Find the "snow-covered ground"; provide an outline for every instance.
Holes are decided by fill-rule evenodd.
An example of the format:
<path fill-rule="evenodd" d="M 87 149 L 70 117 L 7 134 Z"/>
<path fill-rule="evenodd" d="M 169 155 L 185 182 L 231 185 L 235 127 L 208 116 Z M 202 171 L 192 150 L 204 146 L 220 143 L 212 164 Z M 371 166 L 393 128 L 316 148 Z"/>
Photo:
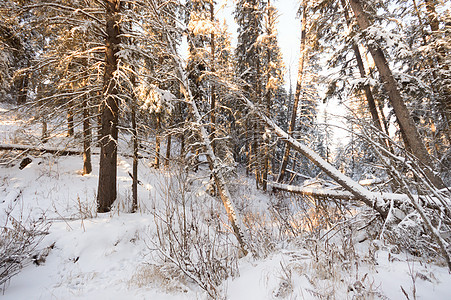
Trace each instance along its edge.
<path fill-rule="evenodd" d="M 200 287 L 209 276 L 194 276 L 195 272 L 187 266 L 188 274 L 178 271 L 176 265 L 164 256 L 164 250 L 170 250 L 164 237 L 168 216 L 181 216 L 173 213 L 183 206 L 188 209 L 188 223 L 192 225 L 191 233 L 197 230 L 219 228 L 220 234 L 210 232 L 205 236 L 223 239 L 216 249 L 205 252 L 198 250 L 208 246 L 211 240 L 191 239 L 187 243 L 197 243 L 193 260 L 201 260 L 198 253 L 220 253 L 227 250 L 231 257 L 222 256 L 221 261 L 231 269 L 228 277 L 215 287 L 216 295 L 229 299 L 408 299 L 451 299 L 451 277 L 446 267 L 438 266 L 403 253 L 381 241 L 372 242 L 356 235 L 333 244 L 333 239 L 340 240 L 337 234 L 328 241 L 314 239 L 310 236 L 299 236 L 284 240 L 281 232 L 276 240 L 264 240 L 276 236 L 262 231 L 271 228 L 269 210 L 272 197 L 255 190 L 251 180 L 239 175 L 233 181 L 232 192 L 238 207 L 247 218 L 245 224 L 253 224 L 249 231 L 253 245 L 260 246 L 258 259 L 250 255 L 238 258 L 234 239 L 227 225 L 227 218 L 220 201 L 206 193 L 209 180 L 207 172 L 186 175 L 185 169 L 173 164 L 170 169 L 153 170 L 145 159 L 140 162 L 140 211 L 134 214 L 129 213 L 131 198 L 131 159 L 119 156 L 118 175 L 118 199 L 111 213 L 97 214 L 95 210 L 98 173 L 98 156 L 93 156 L 93 174 L 81 176 L 82 158 L 77 156 L 57 157 L 47 154 L 39 157 L 30 157 L 33 161 L 21 171 L 18 163 L 0 166 L 0 225 L 4 226 L 8 211 L 16 219 L 28 224 L 33 220 L 44 218 L 51 224 L 48 232 L 33 253 L 49 254 L 36 264 L 29 262 L 22 271 L 3 286 L 2 299 L 207 299 L 208 293 Z M 219 266 L 210 265 L 205 270 L 213 270 Z M 214 262 L 217 257 L 203 257 Z M 2 138 L 9 136 L 4 130 Z M 3 122 L 1 129 L 8 128 Z M 178 202 L 182 197 L 186 202 Z M 190 222 L 195 216 L 197 221 Z M 281 228 L 272 228 L 276 232 Z"/>

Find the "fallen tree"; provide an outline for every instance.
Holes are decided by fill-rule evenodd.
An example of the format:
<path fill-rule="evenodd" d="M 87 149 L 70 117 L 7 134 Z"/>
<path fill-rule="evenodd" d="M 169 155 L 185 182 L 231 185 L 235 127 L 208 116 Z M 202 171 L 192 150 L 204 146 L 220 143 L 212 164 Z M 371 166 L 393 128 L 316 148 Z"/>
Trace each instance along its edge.
<path fill-rule="evenodd" d="M 35 151 L 44 153 L 48 153 L 60 155 L 79 155 L 83 154 L 83 150 L 81 150 L 73 148 L 62 148 L 46 146 L 27 145 L 17 144 L 0 144 L 0 150 L 10 150 L 31 151 Z"/>
<path fill-rule="evenodd" d="M 317 166 L 331 178 L 357 199 L 361 201 L 378 212 L 383 219 L 387 220 L 391 213 L 394 201 L 385 201 L 381 194 L 371 192 L 350 178 L 343 174 L 308 147 L 296 140 L 283 130 L 262 112 L 251 102 L 245 97 L 238 93 L 238 98 L 259 118 L 269 127 L 272 128 L 274 133 L 282 139 L 291 145 L 291 147 L 306 157 Z M 449 244 L 443 238 L 439 230 L 441 223 L 435 228 L 426 214 L 423 208 L 412 193 L 407 188 L 403 188 L 405 198 L 402 202 L 411 204 L 420 215 L 425 223 L 425 226 L 433 238 L 438 244 L 441 252 L 447 263 L 449 269 L 451 272 L 451 258 L 446 248 Z M 407 187 L 402 175 L 395 169 L 391 166 L 392 171 L 396 176 L 403 187 Z M 448 215 L 448 203 L 442 203 L 443 207 L 439 210 Z M 442 202 L 444 199 L 431 187 L 429 190 L 434 192 Z M 418 178 L 422 178 L 421 174 L 416 174 Z M 410 168 L 415 174 L 417 170 Z M 424 183 L 428 186 L 428 181 Z"/>
<path fill-rule="evenodd" d="M 336 189 L 332 187 L 323 187 L 301 186 L 297 186 L 286 184 L 279 183 L 275 182 L 268 182 L 268 186 L 269 186 L 275 191 L 282 191 L 297 194 L 316 197 L 321 198 L 329 198 L 345 200 L 360 200 L 351 193 L 347 191 Z M 384 192 L 371 192 L 376 194 L 384 200 L 382 201 L 393 202 L 395 207 L 411 202 L 409 196 L 405 194 L 401 194 Z M 431 209 L 440 210 L 443 208 L 437 204 L 440 200 L 432 201 L 426 197 L 414 195 L 413 198 L 423 206 Z"/>
<path fill-rule="evenodd" d="M 245 97 L 239 94 L 239 99 L 259 118 L 269 127 L 273 130 L 274 133 L 287 143 L 294 149 L 305 156 L 336 182 L 357 199 L 363 202 L 368 206 L 374 209 L 385 219 L 388 214 L 388 205 L 380 195 L 373 193 L 342 173 L 322 158 L 315 152 L 292 137 L 288 133 L 283 130 L 269 118 L 251 102 Z"/>

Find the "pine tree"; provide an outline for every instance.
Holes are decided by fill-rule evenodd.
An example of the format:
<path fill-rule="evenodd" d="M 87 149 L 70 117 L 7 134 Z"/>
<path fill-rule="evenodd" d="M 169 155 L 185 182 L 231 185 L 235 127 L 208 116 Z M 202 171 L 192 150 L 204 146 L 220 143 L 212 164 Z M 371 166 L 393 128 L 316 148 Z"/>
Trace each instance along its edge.
<path fill-rule="evenodd" d="M 268 0 L 264 11 L 263 26 L 264 33 L 258 39 L 259 44 L 261 44 L 262 60 L 262 72 L 263 98 L 262 105 L 267 116 L 274 120 L 277 116 L 276 112 L 280 109 L 280 102 L 277 102 L 277 95 L 283 94 L 283 74 L 284 68 L 281 53 L 278 46 L 276 25 L 277 23 L 277 11 L 270 1 Z M 274 151 L 270 145 L 273 144 L 271 134 L 269 128 L 264 128 L 262 139 L 264 144 L 263 149 L 259 150 L 262 154 L 259 159 L 261 165 L 259 169 L 263 191 L 267 189 L 268 175 L 270 171 L 270 164 L 273 164 L 272 155 Z"/>
<path fill-rule="evenodd" d="M 4 0 L 0 5 L 0 96 L 5 100 L 22 104 L 26 102 L 29 90 L 29 73 L 28 69 L 34 56 L 32 48 L 31 38 L 34 33 L 25 28 L 30 22 L 30 13 L 21 14 L 17 13 L 23 4 L 21 1 Z"/>
<path fill-rule="evenodd" d="M 105 45 L 105 71 L 103 79 L 103 92 L 104 98 L 101 104 L 101 136 L 100 143 L 101 151 L 100 156 L 99 181 L 97 199 L 99 212 L 106 212 L 110 210 L 113 203 L 116 200 L 117 160 L 118 128 L 119 108 L 119 100 L 116 96 L 118 92 L 117 78 L 114 77 L 118 69 L 118 61 L 117 55 L 121 41 L 120 34 L 120 20 L 121 2 L 118 0 L 110 0 L 105 3 L 106 7 L 106 33 L 107 35 Z"/>
<path fill-rule="evenodd" d="M 261 48 L 258 42 L 258 38 L 262 33 L 262 12 L 263 6 L 261 0 L 243 1 L 241 0 L 237 2 L 235 12 L 235 19 L 238 26 L 238 43 L 235 51 L 236 63 L 236 78 L 241 81 L 242 88 L 246 96 L 256 104 L 261 104 L 262 98 L 261 73 Z M 242 123 L 244 124 L 243 134 L 245 135 L 245 142 L 238 148 L 245 148 L 246 156 L 246 166 L 247 173 L 255 170 L 256 183 L 258 187 L 260 180 L 259 173 L 256 167 L 259 141 L 261 130 L 261 124 L 251 118 L 243 107 Z"/>

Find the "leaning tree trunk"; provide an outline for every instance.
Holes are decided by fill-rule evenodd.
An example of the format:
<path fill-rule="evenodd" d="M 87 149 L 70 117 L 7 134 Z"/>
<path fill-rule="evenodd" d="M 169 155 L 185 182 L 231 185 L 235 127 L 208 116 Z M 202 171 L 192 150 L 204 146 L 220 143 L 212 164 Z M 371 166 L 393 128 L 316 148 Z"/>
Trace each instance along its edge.
<path fill-rule="evenodd" d="M 120 20 L 120 0 L 109 0 L 105 2 L 106 10 L 106 32 L 105 57 L 105 70 L 103 88 L 104 99 L 101 104 L 101 136 L 100 145 L 101 149 L 99 174 L 98 193 L 97 198 L 98 212 L 108 212 L 116 198 L 117 192 L 117 164 L 118 116 L 119 109 L 117 95 L 117 83 L 114 74 L 117 71 L 118 63 L 116 55 L 119 51 L 120 37 L 120 28 L 119 24 Z"/>
<path fill-rule="evenodd" d="M 297 113 L 299 103 L 303 77 L 304 71 L 304 64 L 306 56 L 306 32 L 307 14 L 307 10 L 306 5 L 303 5 L 302 19 L 301 28 L 301 41 L 299 63 L 295 95 L 293 103 L 292 113 L 289 125 L 288 132 L 291 136 L 295 128 L 296 123 Z M 278 178 L 277 177 L 277 182 L 281 182 L 283 181 L 288 163 L 291 145 L 288 143 L 286 143 Z"/>
<path fill-rule="evenodd" d="M 439 30 L 439 21 L 437 17 L 437 13 L 436 13 L 434 0 L 425 0 L 426 7 L 428 20 L 429 20 L 429 24 L 431 28 L 432 31 L 435 32 Z"/>
<path fill-rule="evenodd" d="M 197 106 L 190 94 L 188 89 L 185 96 L 189 103 L 194 119 L 199 125 L 200 136 L 206 149 L 206 155 L 215 183 L 228 216 L 235 235 L 240 245 L 240 247 L 244 255 L 247 255 L 248 251 L 248 246 L 245 241 L 244 233 L 242 230 L 242 224 L 240 219 L 236 212 L 230 193 L 227 186 L 223 171 L 223 167 L 214 154 L 213 147 L 205 127 L 202 123 L 202 118 L 197 108 Z"/>
<path fill-rule="evenodd" d="M 376 210 L 383 218 L 387 218 L 387 212 L 385 207 L 385 203 L 381 197 L 369 191 L 350 178 L 343 174 L 312 150 L 292 137 L 284 131 L 270 119 L 259 110 L 257 108 L 253 103 L 243 96 L 238 98 L 253 111 L 252 112 L 270 128 L 274 131 L 273 132 L 283 140 L 290 144 L 291 147 L 302 154 L 321 169 L 326 174 L 348 191 L 358 199 Z"/>
<path fill-rule="evenodd" d="M 377 107 L 369 84 L 364 84 L 363 88 L 367 102 L 369 111 L 371 115 L 373 122 L 375 126 L 378 130 L 382 131 L 382 127 L 380 119 L 377 111 Z M 354 42 L 352 42 L 352 48 L 354 52 L 356 59 L 357 64 L 361 78 L 364 79 L 366 78 L 366 74 L 364 66 L 363 61 L 358 45 Z M 344 0 L 341 0 L 341 3 L 344 10 L 344 14 L 348 27 L 350 27 L 350 18 L 349 13 Z"/>
<path fill-rule="evenodd" d="M 196 104 L 191 95 L 188 84 L 185 84 L 183 90 L 195 122 L 198 122 L 200 137 L 206 149 L 205 153 L 217 188 L 221 199 L 228 215 L 234 233 L 240 245 L 241 250 L 245 256 L 248 252 L 248 246 L 245 240 L 244 232 L 242 230 L 242 222 L 237 214 L 229 191 L 226 182 L 223 172 L 223 167 L 220 162 L 216 157 L 213 149 L 212 144 L 205 127 L 202 123 L 202 118 L 199 112 Z M 184 75 L 180 69 L 179 75 L 181 75 L 183 81 L 186 82 Z"/>
<path fill-rule="evenodd" d="M 405 133 L 405 136 L 413 154 L 418 158 L 421 163 L 425 165 L 425 172 L 429 180 L 438 188 L 443 188 L 444 186 L 443 182 L 440 177 L 436 176 L 433 171 L 433 165 L 432 160 L 422 140 L 415 124 L 403 100 L 387 61 L 381 48 L 372 44 L 368 44 L 368 48 L 372 56 L 380 75 L 381 79 L 388 94 L 390 102 L 392 105 L 396 116 L 399 122 L 401 130 Z M 360 0 L 350 0 L 351 7 L 353 10 L 358 24 L 363 31 L 371 25 L 365 13 Z"/>
<path fill-rule="evenodd" d="M 177 66 L 177 75 L 180 81 L 180 88 L 186 100 L 188 106 L 195 122 L 197 123 L 200 137 L 205 148 L 205 152 L 213 178 L 221 199 L 225 208 L 235 236 L 240 246 L 241 251 L 245 255 L 247 255 L 249 250 L 243 230 L 242 231 L 243 225 L 241 219 L 237 213 L 224 176 L 224 169 L 220 161 L 216 156 L 213 150 L 211 141 L 205 126 L 202 122 L 202 118 L 192 95 L 186 75 L 181 61 L 178 55 L 176 55 L 176 47 L 170 34 L 166 31 L 166 39 L 173 54 L 174 59 Z"/>

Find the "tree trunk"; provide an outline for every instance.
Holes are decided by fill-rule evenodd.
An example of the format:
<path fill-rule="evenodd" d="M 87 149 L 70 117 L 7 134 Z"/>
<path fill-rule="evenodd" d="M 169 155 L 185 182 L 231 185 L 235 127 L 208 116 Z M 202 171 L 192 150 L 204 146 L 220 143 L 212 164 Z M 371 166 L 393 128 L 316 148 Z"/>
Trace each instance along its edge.
<path fill-rule="evenodd" d="M 63 156 L 68 155 L 82 155 L 83 151 L 78 149 L 66 148 L 49 147 L 31 145 L 11 144 L 0 144 L 0 150 L 8 150 L 35 151 L 43 153 L 51 153 L 57 155 Z"/>
<path fill-rule="evenodd" d="M 367 102 L 369 111 L 371 115 L 374 124 L 376 128 L 382 131 L 382 128 L 380 119 L 378 115 L 376 104 L 370 87 L 368 84 L 365 84 L 363 88 Z M 363 63 L 359 48 L 354 42 L 352 46 L 356 59 L 358 68 L 362 79 L 366 78 L 366 74 Z"/>
<path fill-rule="evenodd" d="M 297 113 L 302 85 L 304 65 L 305 61 L 306 53 L 307 14 L 307 8 L 304 3 L 303 8 L 301 26 L 301 42 L 300 49 L 299 66 L 297 78 L 296 88 L 295 95 L 293 103 L 292 112 L 288 130 L 290 137 L 295 129 Z M 288 163 L 291 145 L 289 143 L 285 143 L 285 148 L 284 153 L 281 164 L 278 179 L 277 177 L 277 182 L 281 182 L 283 181 Z"/>
<path fill-rule="evenodd" d="M 171 153 L 171 148 L 172 136 L 170 133 L 167 138 L 166 155 L 164 164 L 166 168 L 167 166 L 168 168 L 170 159 Z"/>
<path fill-rule="evenodd" d="M 216 114 L 215 109 L 216 105 L 215 88 L 214 82 L 210 81 L 211 89 L 210 88 L 211 97 L 210 110 L 211 110 L 210 114 L 211 126 L 211 135 L 212 147 L 215 152 L 216 152 L 215 137 L 216 139 Z M 211 72 L 215 74 L 215 36 L 214 32 L 212 32 L 210 37 L 211 63 Z M 214 20 L 214 3 L 212 0 L 210 3 L 210 20 L 213 24 Z"/>
<path fill-rule="evenodd" d="M 363 88 L 367 102 L 369 111 L 371 115 L 374 126 L 380 131 L 385 133 L 385 134 L 389 135 L 388 127 L 385 121 L 382 107 L 380 107 L 380 112 L 381 116 L 379 118 L 379 115 L 376 102 L 374 98 L 369 84 L 365 84 Z M 353 42 L 352 47 L 355 54 L 356 60 L 360 75 L 362 79 L 366 78 L 366 72 L 364 66 L 363 60 L 360 51 L 359 46 Z M 351 24 L 349 12 L 346 6 L 345 0 L 341 0 L 341 3 L 344 10 L 345 19 L 346 19 L 348 27 L 351 27 Z M 391 144 L 386 140 L 385 143 L 393 154 L 393 150 Z M 380 142 L 384 143 L 384 141 Z M 407 149 L 407 143 L 406 146 Z"/>
<path fill-rule="evenodd" d="M 161 131 L 161 119 L 159 114 L 157 112 L 156 119 L 156 127 L 157 125 L 156 131 L 156 135 L 155 139 L 156 143 L 155 148 L 155 154 L 154 165 L 155 169 L 159 169 L 160 161 L 160 157 L 161 139 L 161 135 L 160 137 Z"/>
<path fill-rule="evenodd" d="M 180 135 L 180 155 L 184 160 L 185 156 L 185 135 L 184 130 Z"/>
<path fill-rule="evenodd" d="M 214 152 L 206 129 L 202 122 L 202 118 L 192 95 L 187 77 L 186 77 L 184 68 L 180 60 L 178 60 L 176 55 L 174 55 L 177 66 L 177 74 L 181 83 L 181 90 L 193 116 L 193 120 L 199 124 L 199 131 L 200 137 L 205 147 L 207 159 L 219 194 L 225 208 L 235 236 L 240 246 L 240 248 L 244 255 L 248 255 L 248 247 L 244 233 L 242 229 L 243 225 L 237 213 L 224 177 L 223 169 L 220 162 L 216 157 Z M 166 31 L 166 37 L 171 49 L 174 54 L 176 53 L 176 45 L 172 42 L 172 38 Z"/>
<path fill-rule="evenodd" d="M 101 148 L 97 202 L 99 213 L 110 211 L 111 207 L 117 196 L 117 164 L 118 114 L 119 111 L 117 95 L 117 84 L 114 75 L 118 67 L 118 63 L 116 55 L 119 51 L 120 37 L 120 28 L 119 24 L 120 20 L 120 0 L 110 0 L 105 1 L 106 11 L 106 35 L 107 33 L 105 48 L 105 70 L 103 88 L 103 92 L 104 98 L 101 104 L 101 137 L 100 144 Z"/>
<path fill-rule="evenodd" d="M 435 8 L 435 5 L 434 0 L 425 0 L 427 14 L 429 22 L 430 27 L 433 32 L 437 32 L 439 29 L 439 22 Z"/>
<path fill-rule="evenodd" d="M 301 153 L 317 166 L 325 173 L 335 181 L 358 199 L 365 203 L 367 205 L 374 208 L 383 218 L 387 218 L 387 213 L 383 199 L 376 194 L 372 193 L 350 178 L 340 172 L 334 167 L 309 148 L 292 137 L 284 131 L 270 119 L 260 112 L 254 104 L 244 97 L 239 97 L 251 110 L 254 114 L 271 128 L 272 128 L 274 133 L 291 145 L 291 147 Z"/>
<path fill-rule="evenodd" d="M 443 188 L 444 185 L 440 177 L 436 176 L 432 170 L 433 166 L 432 160 L 428 153 L 424 144 L 422 141 L 415 124 L 403 100 L 384 54 L 381 48 L 380 48 L 369 43 L 368 48 L 372 56 L 380 75 L 382 81 L 387 92 L 402 131 L 405 133 L 407 141 L 414 155 L 418 158 L 420 162 L 426 166 L 424 170 L 429 180 L 438 188 Z M 350 0 L 350 3 L 355 15 L 358 24 L 361 29 L 364 30 L 371 26 L 362 6 L 360 0 Z"/>
<path fill-rule="evenodd" d="M 251 171 L 251 164 L 252 150 L 252 146 L 249 139 L 250 139 L 249 134 L 250 123 L 249 120 L 245 120 L 245 151 L 247 160 L 246 163 L 246 176 L 249 176 Z"/>
<path fill-rule="evenodd" d="M 20 105 L 25 104 L 27 100 L 28 90 L 29 81 L 29 77 L 28 72 L 25 72 L 25 74 L 23 74 L 19 80 L 19 86 L 20 88 L 19 93 L 17 99 L 17 103 Z M 30 63 L 28 61 L 28 67 Z"/>
<path fill-rule="evenodd" d="M 268 175 L 270 167 L 270 138 L 266 134 L 267 128 L 265 125 L 263 134 L 264 136 L 263 140 L 264 146 L 263 164 L 262 177 L 262 189 L 267 192 Z M 267 70 L 266 79 L 267 86 L 265 88 L 265 112 L 268 117 L 271 116 L 272 97 L 271 96 L 271 88 L 268 84 L 270 80 L 271 76 L 270 71 L 271 58 L 270 47 L 270 40 L 268 40 L 266 44 L 266 65 Z M 272 31 L 270 27 L 272 23 L 271 13 L 270 11 L 271 5 L 270 0 L 268 0 L 267 4 L 267 17 L 266 15 L 267 28 L 266 33 L 268 36 L 272 36 Z"/>
<path fill-rule="evenodd" d="M 98 146 L 100 146 L 100 142 L 102 138 L 102 104 L 101 102 L 98 108 L 98 113 L 96 118 L 97 126 L 97 134 L 96 138 L 97 140 Z M 100 97 L 103 97 L 101 94 Z M 100 102 L 102 101 L 101 99 Z"/>
<path fill-rule="evenodd" d="M 229 191 L 224 177 L 221 164 L 214 154 L 208 134 L 204 126 L 200 126 L 200 135 L 206 149 L 206 154 L 213 177 L 221 199 L 225 208 L 235 235 L 240 245 L 242 251 L 245 256 L 248 252 L 248 245 L 246 244 L 241 222 L 237 214 Z M 201 124 L 202 120 L 196 104 L 188 92 L 186 98 L 189 99 L 189 105 L 191 106 L 191 110 L 194 116 L 194 120 L 200 124 Z"/>
<path fill-rule="evenodd" d="M 83 175 L 89 174 L 92 172 L 91 155 L 91 130 L 90 123 L 89 104 L 88 100 L 85 100 L 83 104 Z"/>
<path fill-rule="evenodd" d="M 423 45 L 425 45 L 427 44 L 426 37 L 424 30 L 424 26 L 421 17 L 420 12 L 417 5 L 415 0 L 412 0 L 414 9 L 420 25 L 421 36 L 423 41 Z"/>
<path fill-rule="evenodd" d="M 44 118 L 42 121 L 42 128 L 41 141 L 42 143 L 46 143 L 47 142 L 49 137 L 48 132 L 48 127 L 47 122 Z"/>
<path fill-rule="evenodd" d="M 138 208 L 138 194 L 137 190 L 138 180 L 138 147 L 139 149 L 138 140 L 138 136 L 136 120 L 136 100 L 134 96 L 131 101 L 132 101 L 131 106 L 131 115 L 132 127 L 133 153 L 132 182 L 132 212 L 136 212 Z M 133 83 L 134 86 L 134 80 Z"/>
<path fill-rule="evenodd" d="M 257 190 L 261 182 L 261 175 L 262 169 L 260 165 L 262 160 L 261 155 L 262 151 L 261 142 L 261 126 L 258 120 L 254 120 L 253 125 L 254 123 L 253 130 L 253 143 L 254 161 L 253 161 L 256 184 Z M 261 73 L 260 56 L 261 54 L 260 47 L 256 46 L 256 61 L 257 59 L 256 66 L 255 99 L 255 103 L 261 104 L 262 100 L 261 97 L 262 95 L 261 90 L 260 77 Z"/>
<path fill-rule="evenodd" d="M 67 136 L 70 137 L 74 136 L 74 118 L 73 111 L 72 107 L 69 106 L 67 113 Z"/>

